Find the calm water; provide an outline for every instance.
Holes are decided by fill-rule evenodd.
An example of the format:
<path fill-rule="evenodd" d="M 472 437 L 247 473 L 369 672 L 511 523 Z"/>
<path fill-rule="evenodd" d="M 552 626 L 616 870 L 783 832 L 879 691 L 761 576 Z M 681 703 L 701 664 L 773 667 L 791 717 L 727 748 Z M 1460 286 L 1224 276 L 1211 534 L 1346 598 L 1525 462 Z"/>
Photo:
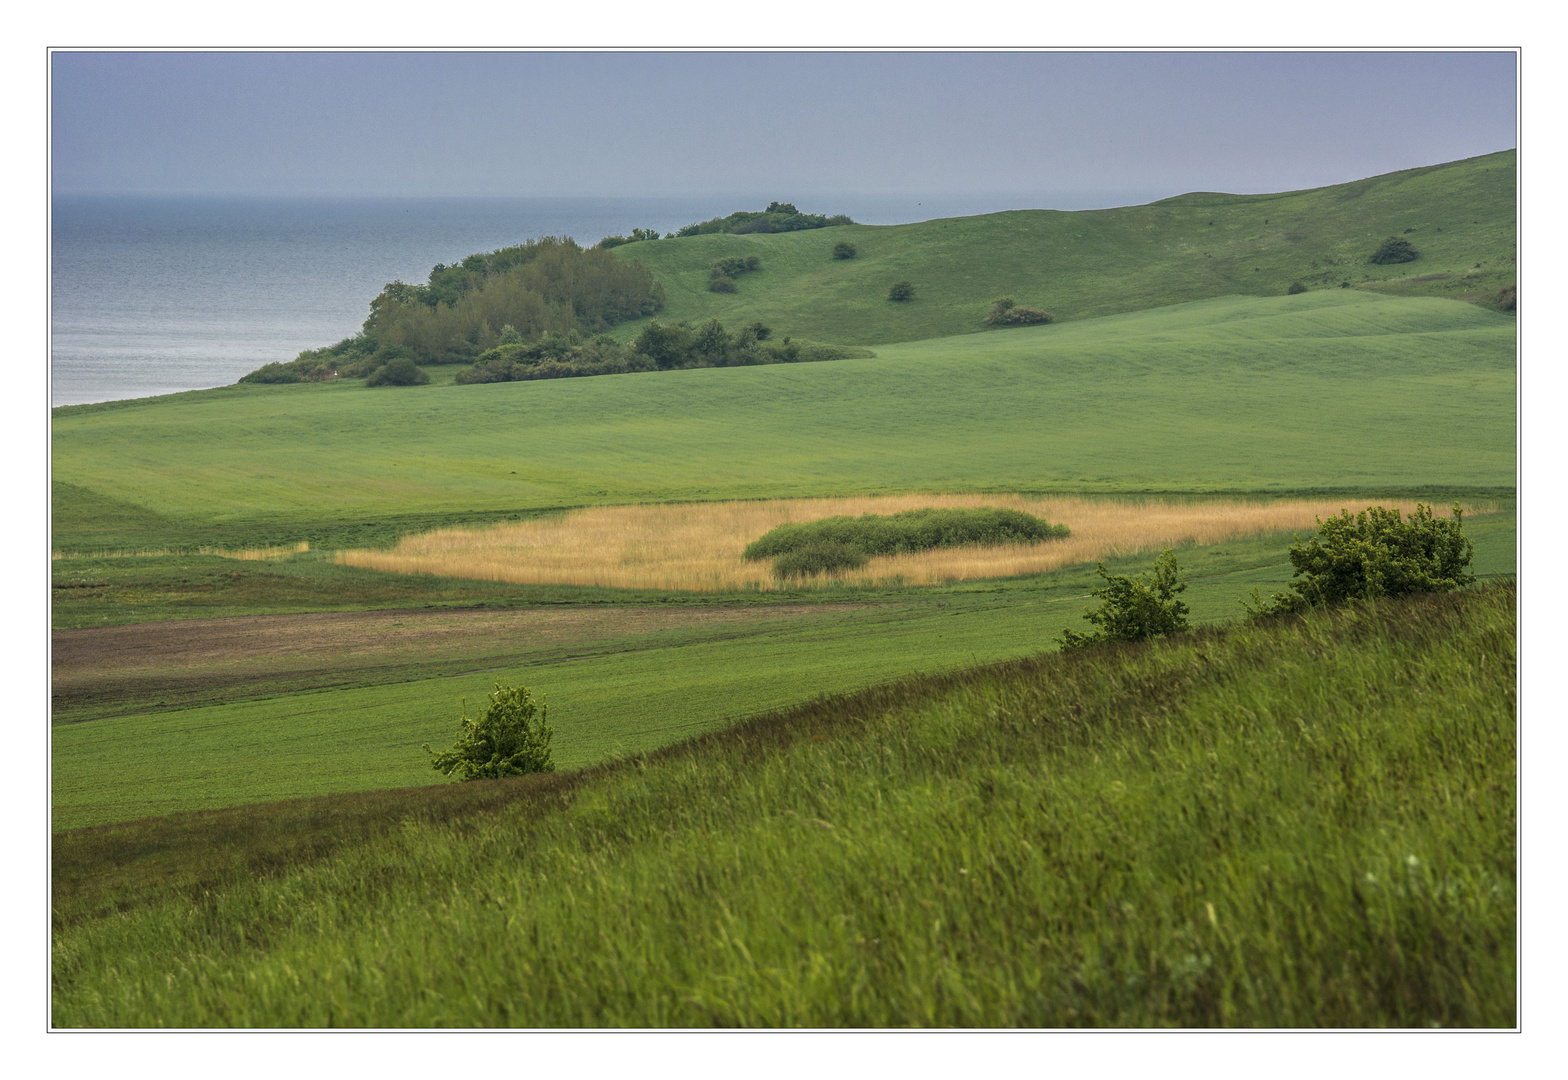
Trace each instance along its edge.
<path fill-rule="evenodd" d="M 764 207 L 770 197 L 742 195 L 676 199 L 178 199 L 59 197 L 53 201 L 51 398 L 54 405 L 107 401 L 230 384 L 265 362 L 291 360 L 302 350 L 331 344 L 359 330 L 372 297 L 389 281 L 425 282 L 431 266 L 541 236 L 571 236 L 585 246 L 639 226 L 665 232 L 738 209 Z M 920 199 L 835 199 L 797 202 L 806 212 L 845 213 L 867 224 L 889 224 L 1013 208 L 1030 203 L 993 198 L 931 197 Z"/>

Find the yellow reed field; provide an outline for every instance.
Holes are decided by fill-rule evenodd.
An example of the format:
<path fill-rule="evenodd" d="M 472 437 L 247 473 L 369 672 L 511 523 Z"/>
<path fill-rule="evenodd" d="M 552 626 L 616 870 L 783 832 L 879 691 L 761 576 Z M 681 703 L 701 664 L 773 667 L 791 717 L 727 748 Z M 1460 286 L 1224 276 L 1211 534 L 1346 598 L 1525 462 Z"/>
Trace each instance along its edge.
<path fill-rule="evenodd" d="M 1028 545 L 955 548 L 872 558 L 864 569 L 833 574 L 830 581 L 924 585 L 949 581 L 1040 573 L 1072 565 L 1188 544 L 1211 544 L 1237 538 L 1314 528 L 1316 519 L 1336 514 L 1347 505 L 1342 501 L 1210 501 L 1183 503 L 1146 499 L 1100 500 L 1062 497 L 907 495 L 588 508 L 554 518 L 486 527 L 445 529 L 403 538 L 394 549 L 339 551 L 337 562 L 381 571 L 532 584 L 567 584 L 684 591 L 720 591 L 779 588 L 771 573 L 771 561 L 747 562 L 740 556 L 746 545 L 778 525 L 839 515 L 884 514 L 925 507 L 966 508 L 989 506 L 1018 509 L 1072 529 L 1071 537 Z M 1392 504 L 1408 515 L 1414 502 Z"/>
<path fill-rule="evenodd" d="M 200 547 L 193 553 L 247 561 L 261 561 L 285 558 L 289 555 L 303 553 L 309 550 L 309 542 L 300 542 L 293 545 L 243 549 L 225 549 L 210 547 Z M 77 558 L 120 558 L 153 557 L 193 554 L 189 550 L 160 549 L 100 551 L 89 554 L 78 553 L 71 556 Z M 53 551 L 51 560 L 58 560 L 67 557 L 63 552 Z"/>

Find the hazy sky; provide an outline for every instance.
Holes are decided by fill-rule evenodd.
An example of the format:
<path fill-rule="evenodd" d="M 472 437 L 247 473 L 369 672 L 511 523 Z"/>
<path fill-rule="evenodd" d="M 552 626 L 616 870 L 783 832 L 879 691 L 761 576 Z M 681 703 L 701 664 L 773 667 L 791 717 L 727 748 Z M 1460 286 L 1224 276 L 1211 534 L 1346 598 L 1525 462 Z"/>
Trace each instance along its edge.
<path fill-rule="evenodd" d="M 1067 52 L 549 53 L 55 52 L 51 61 L 53 185 L 56 193 L 343 195 L 679 195 L 768 190 L 786 198 L 836 194 L 1026 194 L 1034 205 L 1109 205 L 1125 194 L 1140 201 L 1193 190 L 1256 192 L 1313 187 L 1515 147 L 1515 55 L 1511 52 Z"/>

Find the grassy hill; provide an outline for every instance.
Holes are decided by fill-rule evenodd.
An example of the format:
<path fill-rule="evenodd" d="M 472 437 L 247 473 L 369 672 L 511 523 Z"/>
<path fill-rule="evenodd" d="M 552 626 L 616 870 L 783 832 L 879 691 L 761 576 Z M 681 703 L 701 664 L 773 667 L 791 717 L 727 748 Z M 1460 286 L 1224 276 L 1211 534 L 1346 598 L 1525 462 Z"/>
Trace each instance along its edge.
<path fill-rule="evenodd" d="M 1092 320 L 880 347 L 875 358 L 751 368 L 705 369 L 492 385 L 366 389 L 355 383 L 231 387 L 124 403 L 56 409 L 53 428 L 55 544 L 59 550 L 309 542 L 319 547 L 382 542 L 403 530 L 587 504 L 912 491 L 1254 491 L 1513 487 L 1514 478 L 1515 326 L 1510 316 L 1451 301 L 1330 290 L 1286 297 L 1217 299 Z"/>
<path fill-rule="evenodd" d="M 1505 152 L 1318 189 L 1265 195 L 1188 194 L 1142 206 L 1090 211 L 1023 210 L 894 226 L 842 226 L 790 234 L 712 235 L 638 242 L 613 249 L 618 257 L 641 261 L 664 286 L 667 306 L 655 317 L 670 322 L 718 318 L 728 326 L 762 319 L 783 335 L 848 344 L 876 344 L 981 332 L 993 299 L 1005 294 L 1069 321 L 1227 295 L 1278 296 L 1298 281 L 1313 290 L 1352 288 L 1399 294 L 1484 299 L 1515 281 L 1516 152 Z M 708 291 L 709 268 L 717 258 L 758 255 L 762 269 L 742 276 L 733 295 Z M 1378 266 L 1366 260 L 1390 234 L 1405 237 L 1422 255 L 1412 263 Z M 903 279 L 915 285 L 915 299 L 904 304 L 887 301 L 888 286 Z M 833 259 L 833 246 L 846 239 L 859 249 L 855 259 Z M 629 340 L 646 320 L 619 326 L 615 336 Z"/>
<path fill-rule="evenodd" d="M 1152 645 L 1043 657 L 944 678 L 923 678 L 773 714 L 698 742 L 593 771 L 256 807 L 56 836 L 52 1024 L 63 1027 L 216 1026 L 1013 1026 L 1512 1027 L 1516 1022 L 1515 636 L 1513 588 L 1504 586 L 1185 636 Z"/>

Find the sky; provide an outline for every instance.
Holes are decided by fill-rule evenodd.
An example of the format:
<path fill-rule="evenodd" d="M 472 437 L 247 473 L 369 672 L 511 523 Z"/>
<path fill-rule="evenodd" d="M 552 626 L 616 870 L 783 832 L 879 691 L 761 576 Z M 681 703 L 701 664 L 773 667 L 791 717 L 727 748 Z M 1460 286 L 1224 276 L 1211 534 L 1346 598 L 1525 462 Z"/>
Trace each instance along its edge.
<path fill-rule="evenodd" d="M 1507 149 L 1516 146 L 1516 53 L 1505 50 L 1449 52 L 954 51 L 350 52 L 54 51 L 50 56 L 52 191 L 59 194 L 342 196 L 673 196 L 768 190 L 795 196 L 944 194 L 988 197 L 1067 209 L 1153 199 L 1195 190 L 1266 192 L 1314 187 Z"/>

